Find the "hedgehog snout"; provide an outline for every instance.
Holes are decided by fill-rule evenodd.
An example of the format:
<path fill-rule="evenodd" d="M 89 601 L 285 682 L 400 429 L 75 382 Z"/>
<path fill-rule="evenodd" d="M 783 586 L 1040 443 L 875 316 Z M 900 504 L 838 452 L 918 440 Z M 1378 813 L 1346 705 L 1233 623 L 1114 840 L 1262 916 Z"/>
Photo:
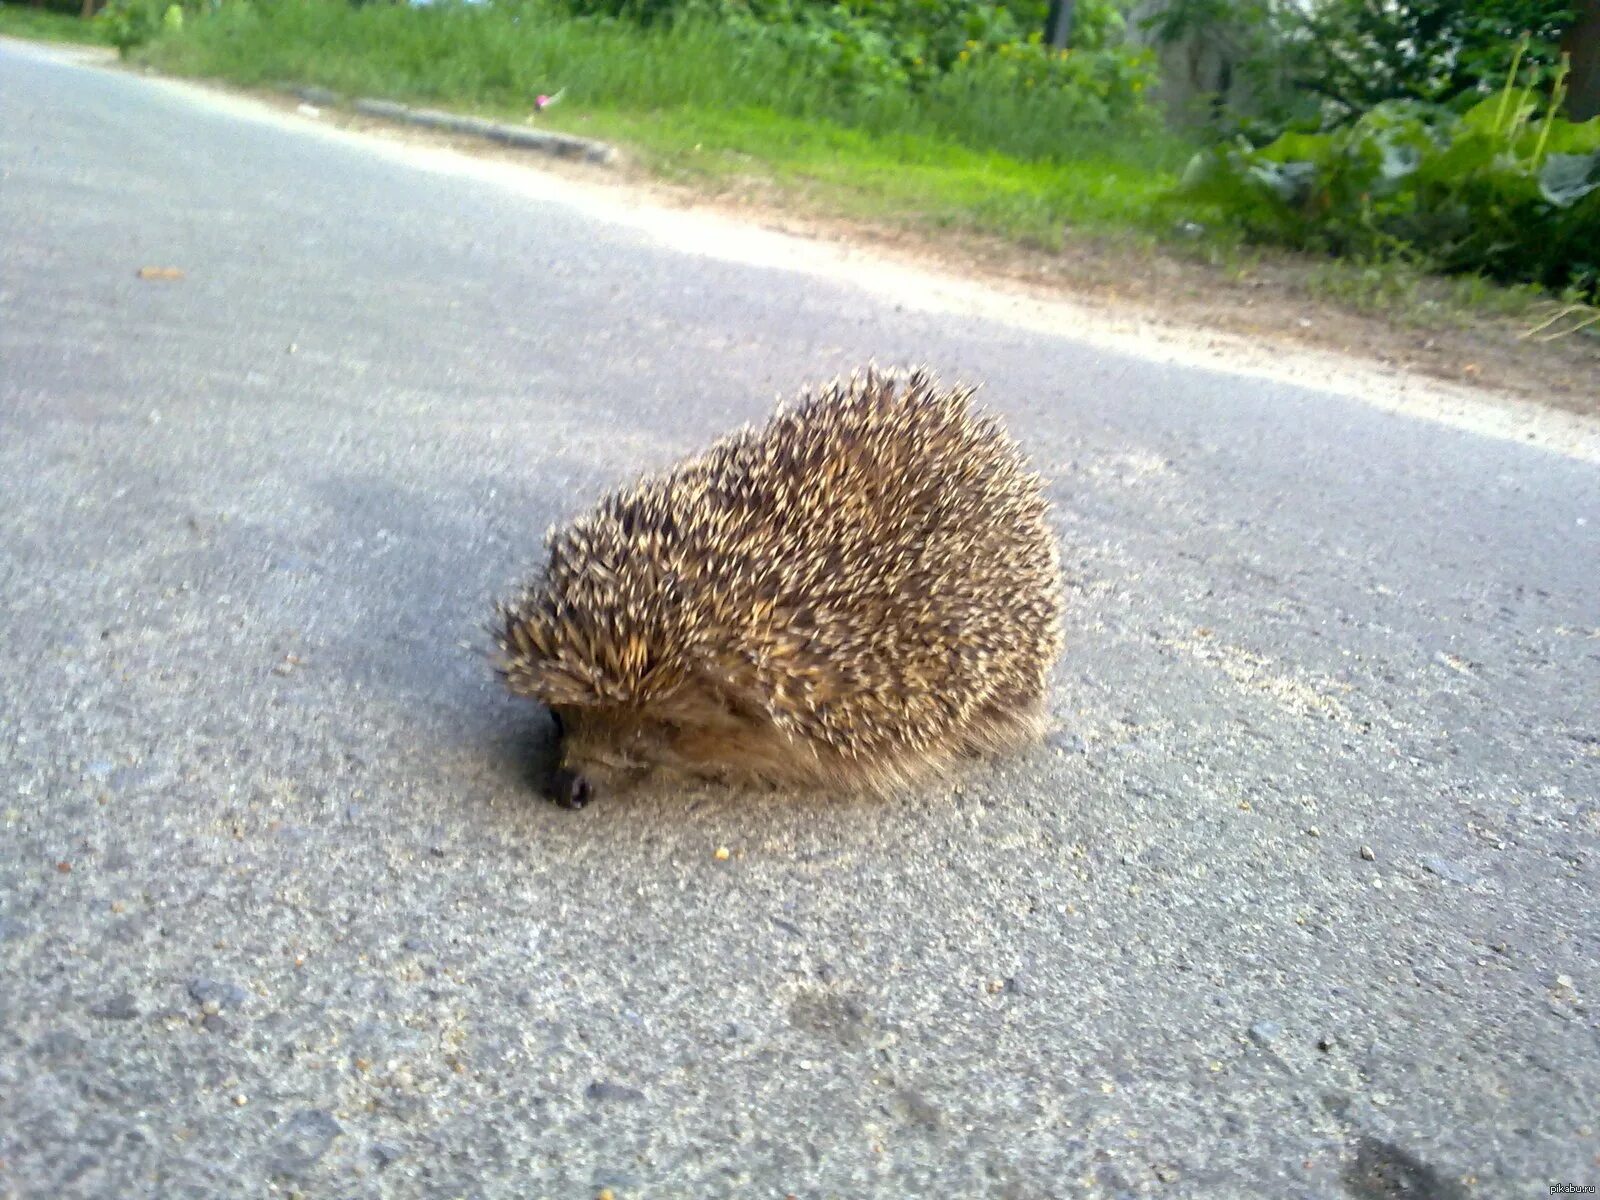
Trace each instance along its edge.
<path fill-rule="evenodd" d="M 588 779 L 581 773 L 563 767 L 553 770 L 547 783 L 547 794 L 552 801 L 562 807 L 575 810 L 583 808 L 594 798 L 594 790 Z"/>

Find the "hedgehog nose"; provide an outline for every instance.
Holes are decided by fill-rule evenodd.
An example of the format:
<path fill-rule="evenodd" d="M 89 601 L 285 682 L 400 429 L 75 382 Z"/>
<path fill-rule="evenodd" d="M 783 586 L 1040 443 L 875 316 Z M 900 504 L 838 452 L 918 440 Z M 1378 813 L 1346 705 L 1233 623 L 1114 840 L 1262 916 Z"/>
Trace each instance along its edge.
<path fill-rule="evenodd" d="M 571 809 L 581 809 L 592 799 L 593 791 L 590 783 L 582 774 L 561 767 L 553 772 L 549 782 L 549 797 L 560 806 Z"/>

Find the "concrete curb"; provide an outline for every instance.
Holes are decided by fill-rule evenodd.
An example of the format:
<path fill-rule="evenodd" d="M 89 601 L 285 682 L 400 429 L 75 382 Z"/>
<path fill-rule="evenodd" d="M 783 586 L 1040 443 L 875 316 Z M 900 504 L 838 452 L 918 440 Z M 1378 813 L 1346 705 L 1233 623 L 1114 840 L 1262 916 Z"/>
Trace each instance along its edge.
<path fill-rule="evenodd" d="M 613 164 L 619 156 L 616 148 L 606 143 L 571 135 L 537 130 L 429 109 L 420 109 L 389 101 L 356 98 L 348 102 L 354 110 L 364 115 L 416 125 L 441 131 L 481 137 L 519 148 L 602 164 Z M 283 89 L 308 103 L 324 107 L 336 107 L 345 103 L 345 98 L 325 88 L 293 85 Z"/>

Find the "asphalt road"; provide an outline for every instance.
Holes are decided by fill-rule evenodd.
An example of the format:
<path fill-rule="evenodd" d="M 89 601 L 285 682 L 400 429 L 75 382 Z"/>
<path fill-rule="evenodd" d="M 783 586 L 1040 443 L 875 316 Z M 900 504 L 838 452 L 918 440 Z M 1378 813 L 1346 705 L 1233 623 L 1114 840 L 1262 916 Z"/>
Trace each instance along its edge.
<path fill-rule="evenodd" d="M 7 42 L 0 54 L 0 1197 L 641 1197 L 1532 1197 L 1600 1175 L 1600 465 L 1301 388 L 1143 360 L 1001 322 L 899 308 L 847 283 L 676 251 L 582 210 L 208 105 L 134 75 L 74 66 Z M 535 563 L 545 526 L 609 485 L 767 411 L 773 396 L 871 357 L 977 380 L 1050 477 L 1073 597 L 1050 744 L 897 803 L 669 793 L 561 812 L 532 794 L 544 718 L 504 696 L 481 658 L 489 605 Z M 138 280 L 139 267 L 170 265 L 183 280 Z"/>

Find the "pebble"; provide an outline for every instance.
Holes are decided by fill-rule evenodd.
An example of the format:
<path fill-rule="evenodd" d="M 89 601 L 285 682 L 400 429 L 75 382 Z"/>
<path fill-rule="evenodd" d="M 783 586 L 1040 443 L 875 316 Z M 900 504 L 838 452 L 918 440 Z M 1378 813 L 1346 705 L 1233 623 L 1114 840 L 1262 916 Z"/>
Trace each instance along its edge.
<path fill-rule="evenodd" d="M 1089 746 L 1081 735 L 1062 731 L 1051 734 L 1045 742 L 1061 755 L 1086 754 Z"/>
<path fill-rule="evenodd" d="M 89 1011 L 92 1016 L 113 1020 L 127 1020 L 136 1018 L 141 1014 L 131 994 L 125 991 L 116 994 L 90 1007 Z"/>
<path fill-rule="evenodd" d="M 1375 853 L 1371 847 L 1366 845 L 1362 845 L 1359 852 L 1362 859 L 1368 861 L 1375 861 Z"/>
<path fill-rule="evenodd" d="M 224 1009 L 239 1009 L 244 1003 L 248 995 L 243 988 L 235 984 L 199 977 L 190 980 L 186 986 L 189 995 L 198 1004 L 206 1015 L 214 1015 Z"/>
<path fill-rule="evenodd" d="M 1280 1023 L 1268 1020 L 1263 1020 L 1253 1023 L 1249 1028 L 1249 1037 L 1259 1045 L 1265 1047 L 1274 1041 L 1281 1034 L 1282 1030 Z"/>
<path fill-rule="evenodd" d="M 30 1048 L 34 1055 L 48 1062 L 69 1062 L 81 1059 L 87 1047 L 85 1040 L 69 1030 L 57 1030 L 43 1035 Z"/>
<path fill-rule="evenodd" d="M 376 1166 L 381 1170 L 401 1158 L 403 1153 L 401 1149 L 391 1144 L 383 1143 L 376 1143 L 370 1147 L 369 1153 Z"/>
<path fill-rule="evenodd" d="M 587 1099 L 598 1102 L 638 1102 L 645 1098 L 643 1093 L 635 1088 L 607 1081 L 595 1081 L 588 1086 L 585 1093 Z"/>
<path fill-rule="evenodd" d="M 1445 880 L 1465 886 L 1470 886 L 1478 882 L 1475 876 L 1465 868 L 1449 860 L 1435 856 L 1422 858 L 1422 865 L 1429 872 Z"/>
<path fill-rule="evenodd" d="M 299 1176 L 307 1172 L 319 1162 L 343 1130 L 330 1113 L 320 1109 L 303 1109 L 294 1115 L 282 1128 L 269 1164 L 271 1171 L 276 1175 Z"/>
<path fill-rule="evenodd" d="M 107 780 L 109 788 L 116 792 L 125 792 L 137 789 L 155 781 L 158 774 L 157 769 L 151 765 L 121 767 L 112 773 Z"/>

